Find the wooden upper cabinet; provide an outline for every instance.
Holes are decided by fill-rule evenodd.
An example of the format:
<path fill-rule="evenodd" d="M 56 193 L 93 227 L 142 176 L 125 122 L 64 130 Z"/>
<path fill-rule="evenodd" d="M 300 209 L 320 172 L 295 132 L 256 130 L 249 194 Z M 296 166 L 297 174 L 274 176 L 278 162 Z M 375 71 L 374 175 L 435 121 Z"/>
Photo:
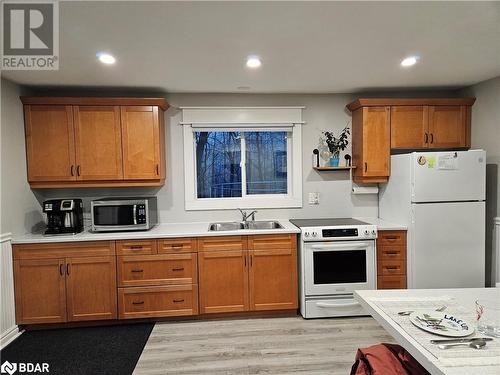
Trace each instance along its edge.
<path fill-rule="evenodd" d="M 122 141 L 120 125 L 120 111 L 118 106 L 73 106 L 74 116 L 75 140 L 76 158 L 77 162 L 76 173 L 78 180 L 119 180 L 123 178 L 122 157 Z"/>
<path fill-rule="evenodd" d="M 390 123 L 391 133 L 391 149 L 419 149 L 427 147 L 429 143 L 428 124 L 428 106 L 393 106 L 391 109 Z"/>
<path fill-rule="evenodd" d="M 353 164 L 357 167 L 354 171 L 353 177 L 356 182 L 386 182 L 390 172 L 390 107 L 363 107 L 356 110 L 353 114 L 352 126 L 353 138 Z"/>
<path fill-rule="evenodd" d="M 16 324 L 50 323 L 66 322 L 65 267 L 65 259 L 43 259 L 23 260 L 14 260 L 15 301 L 16 307 Z"/>
<path fill-rule="evenodd" d="M 160 156 L 161 155 L 160 144 L 162 140 L 159 123 L 158 107 L 148 106 L 121 106 L 121 123 L 123 147 L 123 166 L 125 179 L 159 179 L 162 168 Z"/>
<path fill-rule="evenodd" d="M 429 106 L 429 147 L 438 149 L 445 148 L 458 148 L 467 147 L 467 126 L 471 126 L 466 121 L 466 106 Z"/>
<path fill-rule="evenodd" d="M 20 97 L 25 107 L 25 116 L 28 177 L 31 187 L 40 188 L 67 187 L 143 186 L 160 186 L 164 184 L 165 176 L 165 134 L 163 113 L 169 106 L 163 98 L 115 98 L 49 97 Z"/>
<path fill-rule="evenodd" d="M 59 105 L 26 105 L 24 110 L 25 114 L 26 151 L 27 158 L 28 182 L 47 181 L 76 181 L 73 117 L 73 110 L 71 106 Z"/>

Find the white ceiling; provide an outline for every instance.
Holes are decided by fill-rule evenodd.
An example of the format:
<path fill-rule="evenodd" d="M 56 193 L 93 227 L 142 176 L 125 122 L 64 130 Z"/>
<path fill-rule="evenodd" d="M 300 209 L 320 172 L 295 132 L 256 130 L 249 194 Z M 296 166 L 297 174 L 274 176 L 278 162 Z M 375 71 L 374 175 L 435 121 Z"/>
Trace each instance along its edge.
<path fill-rule="evenodd" d="M 500 75 L 500 2 L 250 2 L 66 2 L 60 2 L 60 71 L 4 71 L 1 75 L 17 82 L 30 85 L 47 85 L 131 87 L 149 88 L 169 92 L 238 92 L 238 86 L 251 86 L 250 92 L 318 93 L 349 92 L 384 88 L 461 87 Z M 111 51 L 118 60 L 114 66 L 105 66 L 95 60 L 97 51 Z M 250 70 L 245 67 L 246 56 L 252 54 L 261 55 L 263 64 L 259 70 Z M 413 54 L 421 55 L 420 63 L 411 68 L 400 68 L 401 58 Z"/>

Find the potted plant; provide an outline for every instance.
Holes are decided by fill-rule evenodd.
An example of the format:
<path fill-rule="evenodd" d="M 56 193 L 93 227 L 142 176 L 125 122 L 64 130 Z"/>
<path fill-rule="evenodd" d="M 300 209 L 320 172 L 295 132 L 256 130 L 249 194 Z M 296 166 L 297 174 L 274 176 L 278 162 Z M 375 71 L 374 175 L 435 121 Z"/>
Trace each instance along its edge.
<path fill-rule="evenodd" d="M 341 132 L 339 136 L 335 137 L 334 133 L 329 131 L 323 131 L 320 139 L 323 143 L 327 145 L 331 156 L 329 161 L 329 165 L 333 167 L 339 167 L 339 160 L 340 152 L 345 150 L 349 143 L 348 137 L 350 134 L 350 130 L 348 124 Z"/>

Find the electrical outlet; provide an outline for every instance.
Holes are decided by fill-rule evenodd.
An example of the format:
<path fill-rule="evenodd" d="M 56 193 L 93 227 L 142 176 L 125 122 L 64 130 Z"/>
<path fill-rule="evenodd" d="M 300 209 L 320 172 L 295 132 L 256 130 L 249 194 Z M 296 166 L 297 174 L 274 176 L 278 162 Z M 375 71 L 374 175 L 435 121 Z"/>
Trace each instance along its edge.
<path fill-rule="evenodd" d="M 319 193 L 317 192 L 313 192 L 309 193 L 309 205 L 319 205 Z"/>

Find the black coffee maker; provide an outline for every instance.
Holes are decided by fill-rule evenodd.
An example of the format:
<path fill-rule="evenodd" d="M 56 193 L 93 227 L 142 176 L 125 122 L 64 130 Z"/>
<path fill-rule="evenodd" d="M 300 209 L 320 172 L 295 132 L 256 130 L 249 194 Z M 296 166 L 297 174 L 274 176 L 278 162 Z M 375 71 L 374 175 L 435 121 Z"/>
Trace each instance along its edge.
<path fill-rule="evenodd" d="M 81 199 L 56 199 L 43 202 L 43 211 L 47 216 L 47 228 L 45 232 L 46 235 L 65 234 L 75 234 L 83 231 L 83 203 Z"/>

